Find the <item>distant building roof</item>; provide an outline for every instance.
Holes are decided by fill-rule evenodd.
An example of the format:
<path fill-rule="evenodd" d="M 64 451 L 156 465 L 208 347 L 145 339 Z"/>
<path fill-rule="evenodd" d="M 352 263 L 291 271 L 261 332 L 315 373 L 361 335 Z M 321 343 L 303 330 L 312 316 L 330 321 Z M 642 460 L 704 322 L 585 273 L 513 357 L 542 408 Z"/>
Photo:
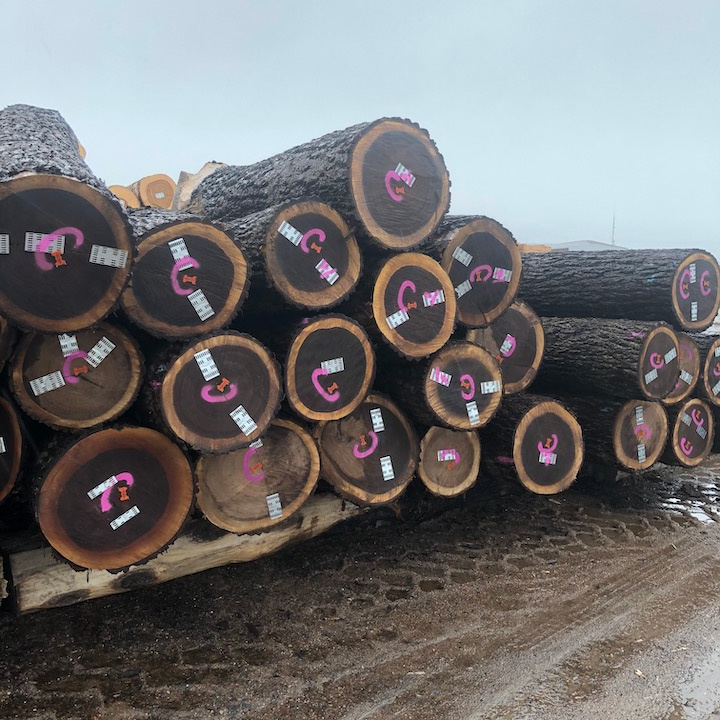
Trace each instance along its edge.
<path fill-rule="evenodd" d="M 628 249 L 620 246 L 602 242 L 586 240 L 561 243 L 547 243 L 554 250 L 587 251 L 611 251 Z"/>

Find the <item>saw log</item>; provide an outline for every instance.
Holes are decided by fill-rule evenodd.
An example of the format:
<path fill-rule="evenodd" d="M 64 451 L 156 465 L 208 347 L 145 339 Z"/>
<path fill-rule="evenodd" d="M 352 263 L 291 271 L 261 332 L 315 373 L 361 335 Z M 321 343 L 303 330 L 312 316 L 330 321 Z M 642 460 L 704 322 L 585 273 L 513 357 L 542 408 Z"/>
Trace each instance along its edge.
<path fill-rule="evenodd" d="M 694 335 L 693 338 L 697 344 L 700 351 L 701 361 L 701 373 L 697 388 L 700 396 L 715 407 L 720 406 L 720 337 L 713 335 Z"/>
<path fill-rule="evenodd" d="M 474 431 L 458 431 L 438 426 L 434 426 L 429 428 L 421 440 L 418 476 L 433 495 L 444 497 L 455 497 L 465 492 L 476 483 L 479 474 L 481 455 L 481 447 L 478 433 Z"/>
<path fill-rule="evenodd" d="M 126 187 L 119 185 L 112 185 L 107 188 L 123 205 L 127 209 L 138 209 L 142 207 L 139 200 L 133 191 Z"/>
<path fill-rule="evenodd" d="M 668 409 L 669 419 L 669 438 L 661 459 L 664 464 L 690 468 L 697 467 L 704 462 L 712 450 L 715 436 L 714 418 L 712 410 L 708 403 L 697 398 L 692 398 L 680 404 Z"/>
<path fill-rule="evenodd" d="M 170 209 L 172 205 L 176 187 L 175 183 L 168 175 L 162 174 L 154 174 L 142 178 L 129 186 L 130 191 L 138 198 L 142 206 L 147 207 L 152 207 L 164 209 Z"/>
<path fill-rule="evenodd" d="M 0 397 L 0 503 L 7 498 L 15 486 L 22 463 L 24 452 L 23 437 L 16 410 L 14 406 L 4 398 Z"/>
<path fill-rule="evenodd" d="M 678 356 L 680 375 L 672 391 L 661 401 L 666 405 L 674 405 L 682 402 L 690 396 L 699 381 L 701 373 L 701 359 L 699 347 L 691 335 L 676 331 L 679 345 L 679 352 Z"/>

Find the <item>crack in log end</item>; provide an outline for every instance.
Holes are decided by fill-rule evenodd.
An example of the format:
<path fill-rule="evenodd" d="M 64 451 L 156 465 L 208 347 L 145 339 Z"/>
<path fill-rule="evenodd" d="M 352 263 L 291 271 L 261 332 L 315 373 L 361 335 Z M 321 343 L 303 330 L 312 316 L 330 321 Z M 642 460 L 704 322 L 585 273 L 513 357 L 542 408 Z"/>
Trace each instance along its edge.
<path fill-rule="evenodd" d="M 124 591 L 139 589 L 158 584 L 160 581 L 157 571 L 147 568 L 141 569 L 132 569 L 126 573 L 118 577 L 112 584 L 114 588 Z"/>

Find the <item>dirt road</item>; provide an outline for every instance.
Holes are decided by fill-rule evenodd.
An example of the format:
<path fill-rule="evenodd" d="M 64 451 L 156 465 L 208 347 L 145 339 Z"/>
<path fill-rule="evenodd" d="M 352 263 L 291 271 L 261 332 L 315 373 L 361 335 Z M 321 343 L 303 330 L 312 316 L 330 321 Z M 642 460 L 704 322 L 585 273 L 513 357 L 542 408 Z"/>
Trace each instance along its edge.
<path fill-rule="evenodd" d="M 471 494 L 466 503 L 420 524 L 368 520 L 254 564 L 219 569 L 147 590 L 20 618 L 0 617 L 0 718 L 114 718 L 126 720 L 204 718 L 369 720 L 457 718 L 539 720 L 593 719 L 696 720 L 720 715 L 720 463 L 692 475 L 665 469 L 609 484 L 585 480 L 557 498 L 535 497 L 514 486 L 488 483 Z"/>

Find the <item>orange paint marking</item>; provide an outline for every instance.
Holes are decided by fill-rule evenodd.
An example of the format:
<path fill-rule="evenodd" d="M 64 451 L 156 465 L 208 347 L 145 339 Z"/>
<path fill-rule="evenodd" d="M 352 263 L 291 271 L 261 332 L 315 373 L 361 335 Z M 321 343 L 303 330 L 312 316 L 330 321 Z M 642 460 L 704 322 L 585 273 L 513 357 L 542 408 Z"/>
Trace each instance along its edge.
<path fill-rule="evenodd" d="M 255 465 L 250 468 L 252 473 L 256 475 L 259 470 L 262 470 L 263 466 L 262 462 L 258 461 Z"/>
<path fill-rule="evenodd" d="M 118 488 L 120 495 L 120 500 L 122 501 L 126 501 L 130 500 L 130 499 L 128 495 L 128 488 L 127 486 L 123 486 Z"/>
<path fill-rule="evenodd" d="M 195 276 L 190 276 L 186 274 L 184 274 L 182 280 L 182 282 L 189 283 L 195 285 L 196 285 L 197 277 Z"/>
<path fill-rule="evenodd" d="M 59 249 L 51 253 L 55 260 L 55 267 L 57 268 L 63 266 L 68 264 L 62 257 L 62 253 Z"/>
<path fill-rule="evenodd" d="M 82 374 L 86 374 L 89 370 L 88 366 L 84 365 L 82 366 L 73 368 L 73 373 L 76 377 Z"/>
<path fill-rule="evenodd" d="M 222 378 L 222 381 L 216 386 L 218 391 L 220 392 L 224 392 L 225 388 L 230 384 L 230 381 L 226 378 Z"/>
<path fill-rule="evenodd" d="M 406 309 L 416 309 L 417 307 L 417 302 L 409 302 L 406 307 L 408 308 Z"/>
<path fill-rule="evenodd" d="M 366 436 L 364 435 L 360 435 L 360 443 L 359 441 L 360 446 L 365 446 L 367 445 Z"/>
<path fill-rule="evenodd" d="M 311 248 L 312 249 L 316 251 L 316 253 L 320 253 L 322 249 L 320 246 L 313 242 L 310 246 Z"/>
<path fill-rule="evenodd" d="M 333 382 L 333 384 L 327 388 L 327 392 L 330 393 L 331 393 L 339 388 L 337 382 Z"/>
<path fill-rule="evenodd" d="M 550 448 L 552 444 L 552 438 L 547 438 L 546 441 L 545 446 L 546 448 Z"/>
<path fill-rule="evenodd" d="M 466 380 L 461 380 L 460 384 L 462 388 L 469 389 L 470 387 L 470 383 Z"/>
<path fill-rule="evenodd" d="M 447 465 L 447 469 L 452 469 L 456 466 L 456 462 L 453 460 Z"/>

